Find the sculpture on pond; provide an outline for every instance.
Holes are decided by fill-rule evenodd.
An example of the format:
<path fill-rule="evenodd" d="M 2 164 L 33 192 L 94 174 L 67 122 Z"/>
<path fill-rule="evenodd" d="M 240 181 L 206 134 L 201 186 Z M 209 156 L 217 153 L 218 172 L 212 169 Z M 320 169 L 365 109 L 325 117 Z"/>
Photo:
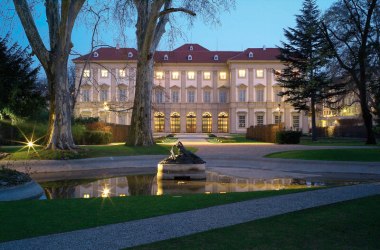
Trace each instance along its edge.
<path fill-rule="evenodd" d="M 177 144 L 173 145 L 170 151 L 171 155 L 167 158 L 161 161 L 160 163 L 163 164 L 202 164 L 206 163 L 205 161 L 193 153 L 187 150 L 186 149 L 180 141 L 178 141 Z M 177 151 L 176 153 L 174 152 Z"/>

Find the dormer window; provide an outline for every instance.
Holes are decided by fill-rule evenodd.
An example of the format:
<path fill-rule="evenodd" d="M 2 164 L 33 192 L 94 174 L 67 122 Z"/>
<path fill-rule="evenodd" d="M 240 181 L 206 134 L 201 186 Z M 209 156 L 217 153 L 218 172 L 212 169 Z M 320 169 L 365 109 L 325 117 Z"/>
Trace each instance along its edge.
<path fill-rule="evenodd" d="M 132 52 L 128 52 L 128 58 L 132 58 L 133 57 L 133 53 Z"/>
<path fill-rule="evenodd" d="M 214 55 L 214 61 L 218 61 L 219 59 L 218 55 Z"/>
<path fill-rule="evenodd" d="M 193 47 L 192 44 L 189 48 L 190 51 L 193 51 Z"/>
<path fill-rule="evenodd" d="M 167 61 L 168 59 L 168 55 L 166 53 L 164 56 L 164 60 Z"/>
<path fill-rule="evenodd" d="M 249 58 L 253 58 L 253 52 L 249 52 L 249 56 L 248 54 Z"/>
<path fill-rule="evenodd" d="M 94 52 L 93 55 L 93 57 L 98 57 L 99 56 L 98 52 Z"/>
<path fill-rule="evenodd" d="M 188 55 L 187 59 L 189 60 L 187 61 L 192 61 L 192 55 Z"/>

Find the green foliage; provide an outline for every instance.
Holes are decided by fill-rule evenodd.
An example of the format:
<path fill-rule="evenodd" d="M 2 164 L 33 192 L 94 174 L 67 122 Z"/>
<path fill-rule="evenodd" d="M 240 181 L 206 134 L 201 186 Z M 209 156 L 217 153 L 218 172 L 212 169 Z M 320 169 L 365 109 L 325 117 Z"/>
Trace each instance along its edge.
<path fill-rule="evenodd" d="M 88 124 L 96 122 L 99 122 L 99 117 L 78 117 L 74 119 L 74 124 Z"/>
<path fill-rule="evenodd" d="M 36 144 L 40 144 L 44 141 L 47 131 L 47 123 L 43 123 L 26 120 L 20 121 L 14 124 L 9 120 L 0 120 L 0 144 L 5 145 L 11 145 L 20 144 L 20 142 L 26 142 L 26 138 L 29 140 L 33 140 L 39 139 Z"/>
<path fill-rule="evenodd" d="M 213 138 L 218 137 L 214 134 L 208 134 L 209 139 L 210 138 Z"/>
<path fill-rule="evenodd" d="M 15 170 L 10 169 L 5 167 L 6 166 L 1 166 L 0 173 L 0 178 L 1 182 L 0 184 L 0 188 L 3 186 L 7 187 L 14 186 L 28 182 L 32 180 L 28 174 L 22 173 Z"/>
<path fill-rule="evenodd" d="M 84 134 L 84 142 L 83 144 L 89 145 L 93 145 L 106 144 L 110 143 L 112 138 L 112 134 L 111 132 L 97 131 L 85 131 Z"/>
<path fill-rule="evenodd" d="M 298 144 L 300 143 L 300 139 L 302 135 L 302 132 L 300 131 L 295 131 L 286 130 L 282 131 L 278 131 L 276 134 L 276 143 L 281 144 Z"/>
<path fill-rule="evenodd" d="M 30 54 L 27 51 L 27 49 L 22 49 L 18 44 L 8 45 L 8 37 L 0 38 L 0 113 L 2 113 L 3 118 L 24 117 L 30 117 L 38 112 L 45 107 L 46 103 L 45 99 L 42 94 L 42 90 L 43 86 L 37 80 L 39 68 L 32 68 L 33 61 Z"/>

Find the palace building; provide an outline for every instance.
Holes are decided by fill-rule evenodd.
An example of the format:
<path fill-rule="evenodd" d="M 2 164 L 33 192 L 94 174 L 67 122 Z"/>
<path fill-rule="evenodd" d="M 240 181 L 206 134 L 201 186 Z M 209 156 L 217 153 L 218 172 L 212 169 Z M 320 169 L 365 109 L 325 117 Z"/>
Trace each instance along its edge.
<path fill-rule="evenodd" d="M 303 112 L 297 112 L 291 105 L 283 103 L 283 98 L 277 95 L 281 90 L 276 79 L 276 73 L 284 67 L 277 58 L 280 51 L 276 48 L 249 48 L 243 51 L 211 51 L 197 44 L 185 44 L 171 51 L 157 51 L 154 56 L 154 79 L 152 111 L 152 127 L 155 133 L 244 133 L 249 126 L 283 123 L 286 128 L 308 131 L 308 119 Z M 116 48 L 100 48 L 92 53 L 73 60 L 76 66 L 76 87 L 80 89 L 75 110 L 75 116 L 90 117 L 97 117 L 109 123 L 130 124 L 134 94 L 135 76 L 137 61 L 137 50 L 133 48 Z"/>

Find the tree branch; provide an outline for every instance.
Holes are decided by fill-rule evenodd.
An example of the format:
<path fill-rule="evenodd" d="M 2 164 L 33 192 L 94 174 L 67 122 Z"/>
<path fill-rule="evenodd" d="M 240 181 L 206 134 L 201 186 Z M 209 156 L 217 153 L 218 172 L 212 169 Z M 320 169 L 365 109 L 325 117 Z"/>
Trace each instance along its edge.
<path fill-rule="evenodd" d="M 158 17 L 161 17 L 174 12 L 183 12 L 188 14 L 192 16 L 196 16 L 196 13 L 190 10 L 183 8 L 168 8 L 166 9 L 165 9 L 158 14 Z"/>

